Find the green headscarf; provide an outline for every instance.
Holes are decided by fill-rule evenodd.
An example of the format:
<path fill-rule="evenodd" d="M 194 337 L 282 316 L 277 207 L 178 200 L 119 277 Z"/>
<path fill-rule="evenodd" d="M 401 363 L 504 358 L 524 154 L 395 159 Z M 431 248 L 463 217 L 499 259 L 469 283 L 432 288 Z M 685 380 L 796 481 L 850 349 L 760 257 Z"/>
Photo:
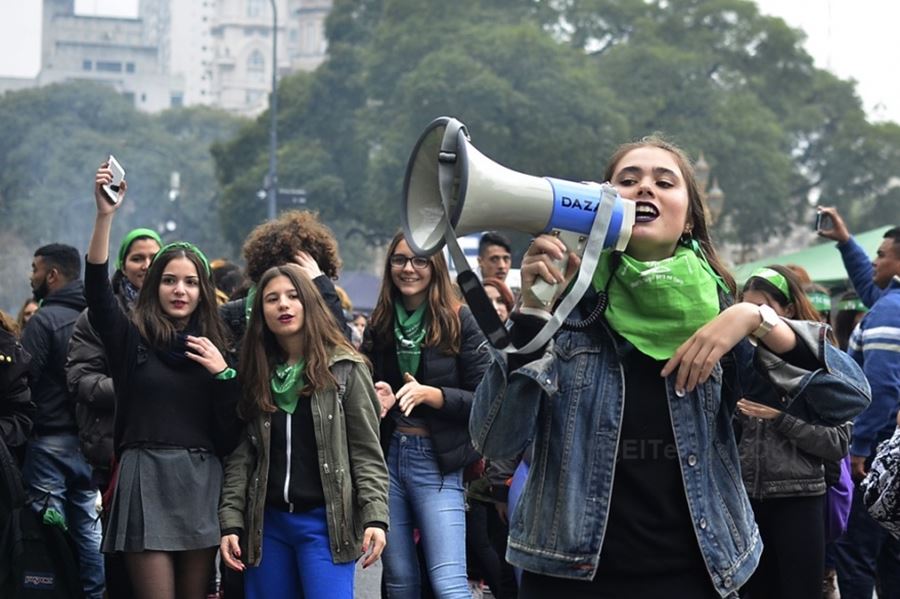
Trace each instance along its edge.
<path fill-rule="evenodd" d="M 273 395 L 274 403 L 286 413 L 293 414 L 299 401 L 299 393 L 305 385 L 305 359 L 301 358 L 298 362 L 290 365 L 286 363 L 280 364 L 275 367 L 270 380 L 270 385 Z"/>
<path fill-rule="evenodd" d="M 672 357 L 679 346 L 701 327 L 716 317 L 719 312 L 719 300 L 717 289 L 720 281 L 700 251 L 679 245 L 671 257 L 658 261 L 641 262 L 624 253 L 615 272 L 611 273 L 611 252 L 602 257 L 593 278 L 593 286 L 601 292 L 608 283 L 609 304 L 605 316 L 611 327 L 643 353 L 657 360 L 663 360 Z"/>
<path fill-rule="evenodd" d="M 171 249 L 181 249 L 190 251 L 196 255 L 200 260 L 204 267 L 207 277 L 212 278 L 212 271 L 208 260 L 204 253 L 196 246 L 190 242 L 182 241 L 176 241 L 168 244 L 162 247 L 154 257 L 154 260 L 165 252 Z"/>
<path fill-rule="evenodd" d="M 414 376 L 418 369 L 421 357 L 421 347 L 427 333 L 423 322 L 425 311 L 427 307 L 427 302 L 423 302 L 414 312 L 408 313 L 399 299 L 393 303 L 395 308 L 394 329 L 396 344 L 396 353 L 401 374 L 408 373 Z"/>
<path fill-rule="evenodd" d="M 819 312 L 829 312 L 831 309 L 831 298 L 827 293 L 820 291 L 811 291 L 806 293 L 806 295 L 814 309 Z"/>
<path fill-rule="evenodd" d="M 116 267 L 117 270 L 122 270 L 128 250 L 134 241 L 140 238 L 148 238 L 154 240 L 160 247 L 163 245 L 160 237 L 154 230 L 145 228 L 138 228 L 132 230 L 125 235 L 120 245 Z"/>
<path fill-rule="evenodd" d="M 787 280 L 784 275 L 770 268 L 762 267 L 753 272 L 748 279 L 756 277 L 767 281 L 777 288 L 789 302 L 793 301 Z"/>

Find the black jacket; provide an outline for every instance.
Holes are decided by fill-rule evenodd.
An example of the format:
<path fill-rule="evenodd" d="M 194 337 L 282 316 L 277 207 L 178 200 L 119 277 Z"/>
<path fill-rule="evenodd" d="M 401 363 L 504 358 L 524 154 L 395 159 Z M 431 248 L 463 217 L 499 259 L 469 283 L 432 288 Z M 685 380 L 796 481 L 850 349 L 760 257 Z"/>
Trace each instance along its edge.
<path fill-rule="evenodd" d="M 68 390 L 65 369 L 69 341 L 77 318 L 86 307 L 82 280 L 76 280 L 46 297 L 40 308 L 29 321 L 23 333 L 22 344 L 32 358 L 30 367 L 32 400 L 37 407 L 34 430 L 38 434 L 77 433 L 74 397 Z"/>
<path fill-rule="evenodd" d="M 246 328 L 246 298 L 241 298 L 225 303 L 219 307 L 219 314 L 229 330 L 234 347 L 239 350 Z M 341 304 L 333 283 L 330 278 L 325 275 L 321 275 L 312 280 L 324 300 L 326 305 L 335 317 L 338 326 L 348 340 L 351 338 L 351 330 L 345 319 Z"/>
<path fill-rule="evenodd" d="M 467 306 L 462 306 L 459 312 L 461 324 L 461 344 L 459 354 L 449 355 L 435 348 L 427 347 L 422 349 L 421 363 L 417 378 L 419 383 L 440 388 L 444 397 L 444 405 L 440 410 L 423 405 L 415 407 L 415 414 L 426 419 L 441 472 L 446 474 L 460 469 L 477 460 L 479 456 L 472 445 L 468 430 L 468 422 L 475 391 L 491 360 L 487 347 L 488 343 Z M 383 343 L 374 340 L 367 326 L 363 350 L 372 363 L 374 381 L 384 380 L 385 364 L 387 360 L 397 360 L 393 338 Z M 394 426 L 394 420 L 389 415 L 382 420 L 381 439 L 383 450 L 387 454 Z M 395 393 L 400 389 L 394 388 Z"/>
<path fill-rule="evenodd" d="M 23 447 L 32 429 L 35 407 L 31 400 L 27 379 L 30 357 L 12 333 L 0 327 L 0 439 L 11 449 Z"/>
<path fill-rule="evenodd" d="M 98 334 L 90 324 L 87 309 L 77 319 L 69 345 L 66 374 L 68 388 L 76 400 L 76 418 L 82 450 L 89 463 L 96 468 L 109 468 L 113 457 L 113 435 L 116 395 L 103 343 Z M 123 313 L 130 314 L 130 309 L 120 289 L 115 294 Z"/>

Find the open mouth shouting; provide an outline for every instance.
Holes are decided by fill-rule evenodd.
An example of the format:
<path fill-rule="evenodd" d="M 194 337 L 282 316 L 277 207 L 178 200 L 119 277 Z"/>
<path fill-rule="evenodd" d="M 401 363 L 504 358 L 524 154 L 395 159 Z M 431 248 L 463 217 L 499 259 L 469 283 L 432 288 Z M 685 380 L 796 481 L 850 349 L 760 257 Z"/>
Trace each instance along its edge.
<path fill-rule="evenodd" d="M 637 200 L 636 202 L 635 219 L 635 223 L 650 222 L 657 219 L 660 214 L 657 206 L 649 202 Z"/>

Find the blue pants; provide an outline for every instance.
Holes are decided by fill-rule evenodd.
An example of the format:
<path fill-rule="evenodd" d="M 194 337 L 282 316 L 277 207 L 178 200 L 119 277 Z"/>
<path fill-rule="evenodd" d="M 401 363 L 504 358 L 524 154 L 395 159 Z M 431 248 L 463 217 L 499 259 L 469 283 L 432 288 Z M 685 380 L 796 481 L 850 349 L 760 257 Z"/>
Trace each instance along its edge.
<path fill-rule="evenodd" d="M 301 513 L 292 513 L 266 508 L 264 515 L 262 548 L 260 565 L 245 570 L 245 598 L 250 599 L 262 599 L 278 597 L 306 599 L 353 599 L 355 562 L 336 564 L 332 562 L 325 507 Z"/>
<path fill-rule="evenodd" d="M 869 515 L 863 503 L 863 491 L 857 486 L 854 492 L 848 524 L 847 532 L 833 544 L 832 555 L 835 561 L 838 577 L 841 599 L 872 599 L 876 575 L 880 584 L 879 598 L 884 599 L 900 599 L 900 541 L 894 538 Z"/>
<path fill-rule="evenodd" d="M 437 599 L 472 599 L 467 584 L 465 542 L 465 507 L 462 480 L 462 470 L 444 475 L 440 473 L 431 438 L 394 433 L 387 458 L 390 481 L 389 504 L 391 521 L 385 550 L 382 555 L 386 595 L 387 599 L 420 599 L 421 585 L 413 533 L 414 528 L 419 528 L 430 583 Z"/>
<path fill-rule="evenodd" d="M 45 506 L 55 509 L 65 519 L 68 529 L 77 547 L 83 588 L 87 599 L 100 599 L 103 594 L 105 583 L 103 558 L 100 551 L 102 531 L 96 507 L 98 492 L 92 481 L 92 469 L 82 454 L 78 437 L 74 434 L 36 435 L 27 443 L 23 468 L 23 479 L 27 488 L 28 499 L 32 508 L 39 513 Z"/>

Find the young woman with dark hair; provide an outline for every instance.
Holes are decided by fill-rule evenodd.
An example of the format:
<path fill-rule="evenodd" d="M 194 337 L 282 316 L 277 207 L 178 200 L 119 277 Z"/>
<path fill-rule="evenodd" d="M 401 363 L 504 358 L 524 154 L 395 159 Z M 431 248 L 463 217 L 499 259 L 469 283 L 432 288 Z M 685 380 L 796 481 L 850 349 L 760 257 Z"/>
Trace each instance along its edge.
<path fill-rule="evenodd" d="M 840 473 L 840 461 L 848 454 L 852 424 L 847 422 L 837 426 L 827 425 L 816 397 L 812 396 L 801 406 L 793 406 L 789 414 L 785 409 L 780 390 L 765 380 L 759 378 L 755 384 L 748 385 L 737 405 L 736 428 L 742 475 L 763 544 L 763 550 L 759 566 L 746 585 L 747 596 L 753 599 L 811 597 L 821 593 L 825 570 L 825 515 L 827 487 L 839 481 L 830 479 L 829 468 Z M 808 298 L 796 274 L 787 267 L 772 265 L 753 272 L 743 287 L 741 301 L 770 307 L 780 317 L 816 323 L 820 317 Z"/>
<path fill-rule="evenodd" d="M 107 275 L 109 238 L 113 215 L 123 204 L 127 186 L 123 181 L 116 205 L 109 202 L 102 187 L 113 179 L 105 163 L 96 172 L 94 193 L 97 213 L 86 260 L 85 293 L 89 309 L 89 322 L 102 339 L 116 391 L 114 446 L 119 462 L 119 472 L 103 546 L 104 552 L 122 552 L 136 598 L 203 597 L 220 539 L 217 509 L 223 474 L 219 457 L 229 454 L 237 442 L 241 425 L 235 409 L 240 389 L 224 355 L 227 349 L 224 327 L 217 314 L 215 291 L 206 257 L 193 245 L 183 242 L 166 245 L 154 256 L 130 319 L 118 306 Z"/>
<path fill-rule="evenodd" d="M 364 348 L 373 365 L 376 391 L 382 403 L 382 444 L 385 449 L 390 477 L 389 501 L 392 521 L 384 557 L 384 586 L 388 598 L 420 599 L 421 585 L 413 531 L 418 528 L 431 588 L 438 599 L 470 597 L 466 579 L 464 467 L 480 458 L 472 448 L 467 427 L 474 392 L 489 361 L 485 339 L 467 306 L 461 305 L 453 289 L 443 256 L 416 257 L 399 232 L 389 244 L 380 294 L 365 334 Z"/>
<path fill-rule="evenodd" d="M 857 365 L 828 344 L 821 344 L 819 325 L 782 319 L 751 303 L 730 304 L 735 284 L 715 254 L 705 218 L 706 210 L 688 158 L 678 147 L 656 137 L 621 146 L 610 159 L 604 176 L 625 199 L 636 202 L 636 221 L 625 253 L 605 253 L 593 277 L 592 289 L 567 318 L 586 321 L 583 326 L 564 326 L 544 349 L 529 355 L 496 356 L 476 393 L 470 424 L 474 445 L 489 458 L 512 457 L 533 442 L 533 458 L 523 494 L 511 519 L 507 559 L 524 570 L 519 598 L 656 597 L 666 593 L 695 598 L 735 596 L 757 565 L 762 546 L 743 485 L 731 421 L 744 381 L 753 376 L 754 350 L 747 337 L 758 340 L 755 361 L 790 400 L 784 407 L 792 413 L 814 399 L 828 425 L 844 423 L 868 404 L 867 386 Z M 549 316 L 549 309 L 530 291 L 536 279 L 560 284 L 572 280 L 581 262 L 571 254 L 564 273 L 553 264 L 566 257 L 566 247 L 554 236 L 537 236 L 524 257 L 521 270 L 523 307 L 513 312 L 511 334 L 517 347 L 532 339 Z M 601 318 L 587 316 L 602 311 L 601 294 L 609 300 Z"/>
<path fill-rule="evenodd" d="M 316 286 L 298 266 L 290 264 L 269 269 L 260 278 L 240 358 L 242 394 L 238 412 L 249 423 L 240 445 L 227 460 L 223 495 L 219 512 L 222 529 L 221 552 L 226 565 L 237 571 L 245 571 L 245 589 L 247 598 L 288 597 L 318 597 L 353 598 L 355 559 L 368 552 L 362 567 L 375 563 L 384 548 L 388 517 L 387 496 L 388 478 L 378 435 L 380 406 L 364 358 L 355 351 L 338 328 Z"/>

